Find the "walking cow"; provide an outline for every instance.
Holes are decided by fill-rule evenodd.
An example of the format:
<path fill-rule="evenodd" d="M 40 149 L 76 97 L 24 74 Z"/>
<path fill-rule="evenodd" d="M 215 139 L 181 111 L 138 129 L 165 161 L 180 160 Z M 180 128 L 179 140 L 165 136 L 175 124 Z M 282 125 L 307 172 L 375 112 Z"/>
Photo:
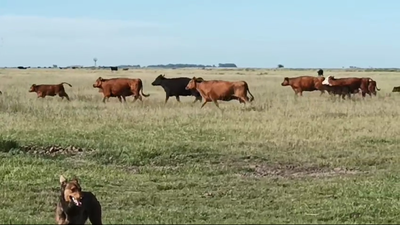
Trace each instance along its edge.
<path fill-rule="evenodd" d="M 192 102 L 194 103 L 197 101 L 202 101 L 202 98 L 200 94 L 197 90 L 193 89 L 194 90 L 186 90 L 185 88 L 188 83 L 189 83 L 190 79 L 190 78 L 185 77 L 171 78 L 165 78 L 165 75 L 160 74 L 152 83 L 153 86 L 160 86 L 164 89 L 166 97 L 165 98 L 165 104 L 166 104 L 170 96 L 175 96 L 176 100 L 180 103 L 180 97 L 178 96 L 194 96 L 195 98 L 196 99 Z"/>

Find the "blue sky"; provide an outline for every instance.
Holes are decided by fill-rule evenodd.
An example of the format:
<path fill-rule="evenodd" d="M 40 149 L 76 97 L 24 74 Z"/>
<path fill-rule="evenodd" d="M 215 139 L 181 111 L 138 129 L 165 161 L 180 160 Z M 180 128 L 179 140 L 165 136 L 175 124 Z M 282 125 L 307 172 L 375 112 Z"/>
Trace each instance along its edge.
<path fill-rule="evenodd" d="M 143 66 L 151 64 L 183 63 L 216 64 L 226 62 L 236 63 L 240 67 L 276 67 L 278 63 L 293 68 L 309 67 L 318 68 L 338 68 L 351 66 L 368 67 L 400 67 L 400 12 L 400 1 L 389 0 L 251 0 L 88 0 L 0 0 L 0 66 L 50 66 L 55 63 L 60 66 L 77 65 L 93 65 L 93 58 L 97 56 L 99 65 L 139 64 Z"/>

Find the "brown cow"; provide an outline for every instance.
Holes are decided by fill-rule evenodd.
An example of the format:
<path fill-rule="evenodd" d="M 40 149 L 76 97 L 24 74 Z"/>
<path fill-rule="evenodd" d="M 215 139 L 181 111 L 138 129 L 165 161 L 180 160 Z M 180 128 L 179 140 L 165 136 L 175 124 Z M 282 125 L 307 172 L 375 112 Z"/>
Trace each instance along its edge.
<path fill-rule="evenodd" d="M 291 86 L 294 91 L 296 96 L 298 95 L 302 96 L 302 92 L 305 91 L 314 91 L 318 90 L 321 91 L 321 95 L 326 92 L 322 84 L 322 81 L 326 78 L 322 77 L 304 76 L 300 76 L 298 77 L 294 77 L 290 78 L 286 76 L 281 84 L 281 86 Z M 328 93 L 331 91 L 327 89 Z"/>
<path fill-rule="evenodd" d="M 70 100 L 68 95 L 65 91 L 63 84 L 67 84 L 68 86 L 72 87 L 72 85 L 66 82 L 63 82 L 59 84 L 39 84 L 41 85 L 32 84 L 29 90 L 29 92 L 36 92 L 38 98 L 45 98 L 45 96 L 52 96 L 59 95 L 63 100 L 64 98 L 65 97 L 69 102 Z"/>
<path fill-rule="evenodd" d="M 334 76 L 329 76 L 329 77 L 325 79 L 322 83 L 323 85 L 334 86 L 347 86 L 349 89 L 349 93 L 347 94 L 348 98 L 352 98 L 350 94 L 355 92 L 360 89 L 363 98 L 364 96 L 365 98 L 366 93 L 368 93 L 368 85 L 371 79 L 369 78 L 358 78 L 354 77 L 344 78 L 334 78 Z"/>
<path fill-rule="evenodd" d="M 142 102 L 142 97 L 148 97 L 151 95 L 143 93 L 143 85 L 141 79 L 121 78 L 116 78 L 106 79 L 99 77 L 93 85 L 94 88 L 101 88 L 103 93 L 103 103 L 105 103 L 105 100 L 111 97 L 117 97 L 121 103 L 122 102 L 121 97 L 125 99 L 126 95 L 127 96 L 133 95 L 134 97 L 133 103 L 138 99 Z"/>
<path fill-rule="evenodd" d="M 205 101 L 201 106 L 202 109 L 206 103 L 211 101 L 215 103 L 215 105 L 219 108 L 218 100 L 229 101 L 234 99 L 238 99 L 240 103 L 252 102 L 254 99 L 254 97 L 249 90 L 248 85 L 245 81 L 239 81 L 233 82 L 218 80 L 211 80 L 207 81 L 193 77 L 187 85 L 185 89 L 188 90 L 196 89 L 200 93 L 202 97 Z M 250 100 L 247 96 L 247 92 L 251 95 Z"/>

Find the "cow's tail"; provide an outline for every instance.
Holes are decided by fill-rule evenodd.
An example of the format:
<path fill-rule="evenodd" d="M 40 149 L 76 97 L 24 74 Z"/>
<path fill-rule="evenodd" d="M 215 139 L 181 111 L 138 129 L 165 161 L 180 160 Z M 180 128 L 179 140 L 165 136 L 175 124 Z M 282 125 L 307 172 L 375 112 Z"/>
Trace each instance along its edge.
<path fill-rule="evenodd" d="M 250 95 L 249 101 L 252 102 L 254 99 L 254 97 L 250 91 L 248 86 L 247 82 L 243 82 L 245 83 L 245 86 L 247 91 Z"/>
<path fill-rule="evenodd" d="M 62 82 L 61 84 L 66 84 L 71 87 L 72 87 L 72 85 L 66 82 Z"/>
<path fill-rule="evenodd" d="M 140 89 L 142 96 L 147 97 L 151 96 L 149 95 L 151 94 L 145 94 L 143 91 L 143 84 L 141 79 L 140 82 Z"/>

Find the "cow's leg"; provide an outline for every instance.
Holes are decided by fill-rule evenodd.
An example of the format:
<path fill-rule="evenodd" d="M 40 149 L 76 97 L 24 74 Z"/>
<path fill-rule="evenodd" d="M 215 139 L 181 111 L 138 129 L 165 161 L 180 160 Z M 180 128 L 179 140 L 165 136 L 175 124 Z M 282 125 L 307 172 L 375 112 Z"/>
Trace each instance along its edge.
<path fill-rule="evenodd" d="M 120 103 L 122 103 L 122 100 L 121 96 L 118 95 L 117 97 Z"/>
<path fill-rule="evenodd" d="M 208 100 L 204 100 L 206 101 L 201 105 L 201 108 L 203 108 L 207 102 L 211 101 L 207 99 Z"/>
<path fill-rule="evenodd" d="M 177 95 L 175 96 L 177 101 L 180 102 L 180 98 L 179 95 Z"/>
<path fill-rule="evenodd" d="M 200 101 L 201 102 L 202 101 L 202 97 L 200 96 L 195 96 L 195 99 L 192 103 L 192 104 L 196 102 L 196 101 Z"/>
<path fill-rule="evenodd" d="M 301 89 L 299 90 L 298 91 L 299 96 L 304 96 L 302 94 L 302 90 Z"/>
<path fill-rule="evenodd" d="M 321 90 L 320 96 L 326 92 L 323 90 Z"/>
<path fill-rule="evenodd" d="M 247 97 L 238 97 L 239 102 L 245 104 L 246 106 L 246 102 L 250 102 L 249 101 Z"/>
<path fill-rule="evenodd" d="M 106 99 L 109 100 L 109 97 L 104 96 L 102 102 L 105 103 Z"/>
<path fill-rule="evenodd" d="M 350 91 L 346 93 L 348 94 L 347 95 L 348 99 L 351 99 L 351 95 Z"/>
<path fill-rule="evenodd" d="M 70 100 L 70 99 L 67 93 L 63 93 L 63 95 L 69 102 Z"/>
<path fill-rule="evenodd" d="M 134 100 L 131 102 L 134 103 L 137 101 L 138 97 L 139 96 L 134 96 Z"/>
<path fill-rule="evenodd" d="M 213 101 L 216 106 L 220 109 L 218 102 L 215 98 Z"/>
<path fill-rule="evenodd" d="M 126 104 L 126 97 L 124 96 L 122 96 L 123 99 Z"/>
<path fill-rule="evenodd" d="M 163 104 L 166 104 L 169 98 L 169 94 L 167 93 L 166 92 L 165 103 Z"/>

